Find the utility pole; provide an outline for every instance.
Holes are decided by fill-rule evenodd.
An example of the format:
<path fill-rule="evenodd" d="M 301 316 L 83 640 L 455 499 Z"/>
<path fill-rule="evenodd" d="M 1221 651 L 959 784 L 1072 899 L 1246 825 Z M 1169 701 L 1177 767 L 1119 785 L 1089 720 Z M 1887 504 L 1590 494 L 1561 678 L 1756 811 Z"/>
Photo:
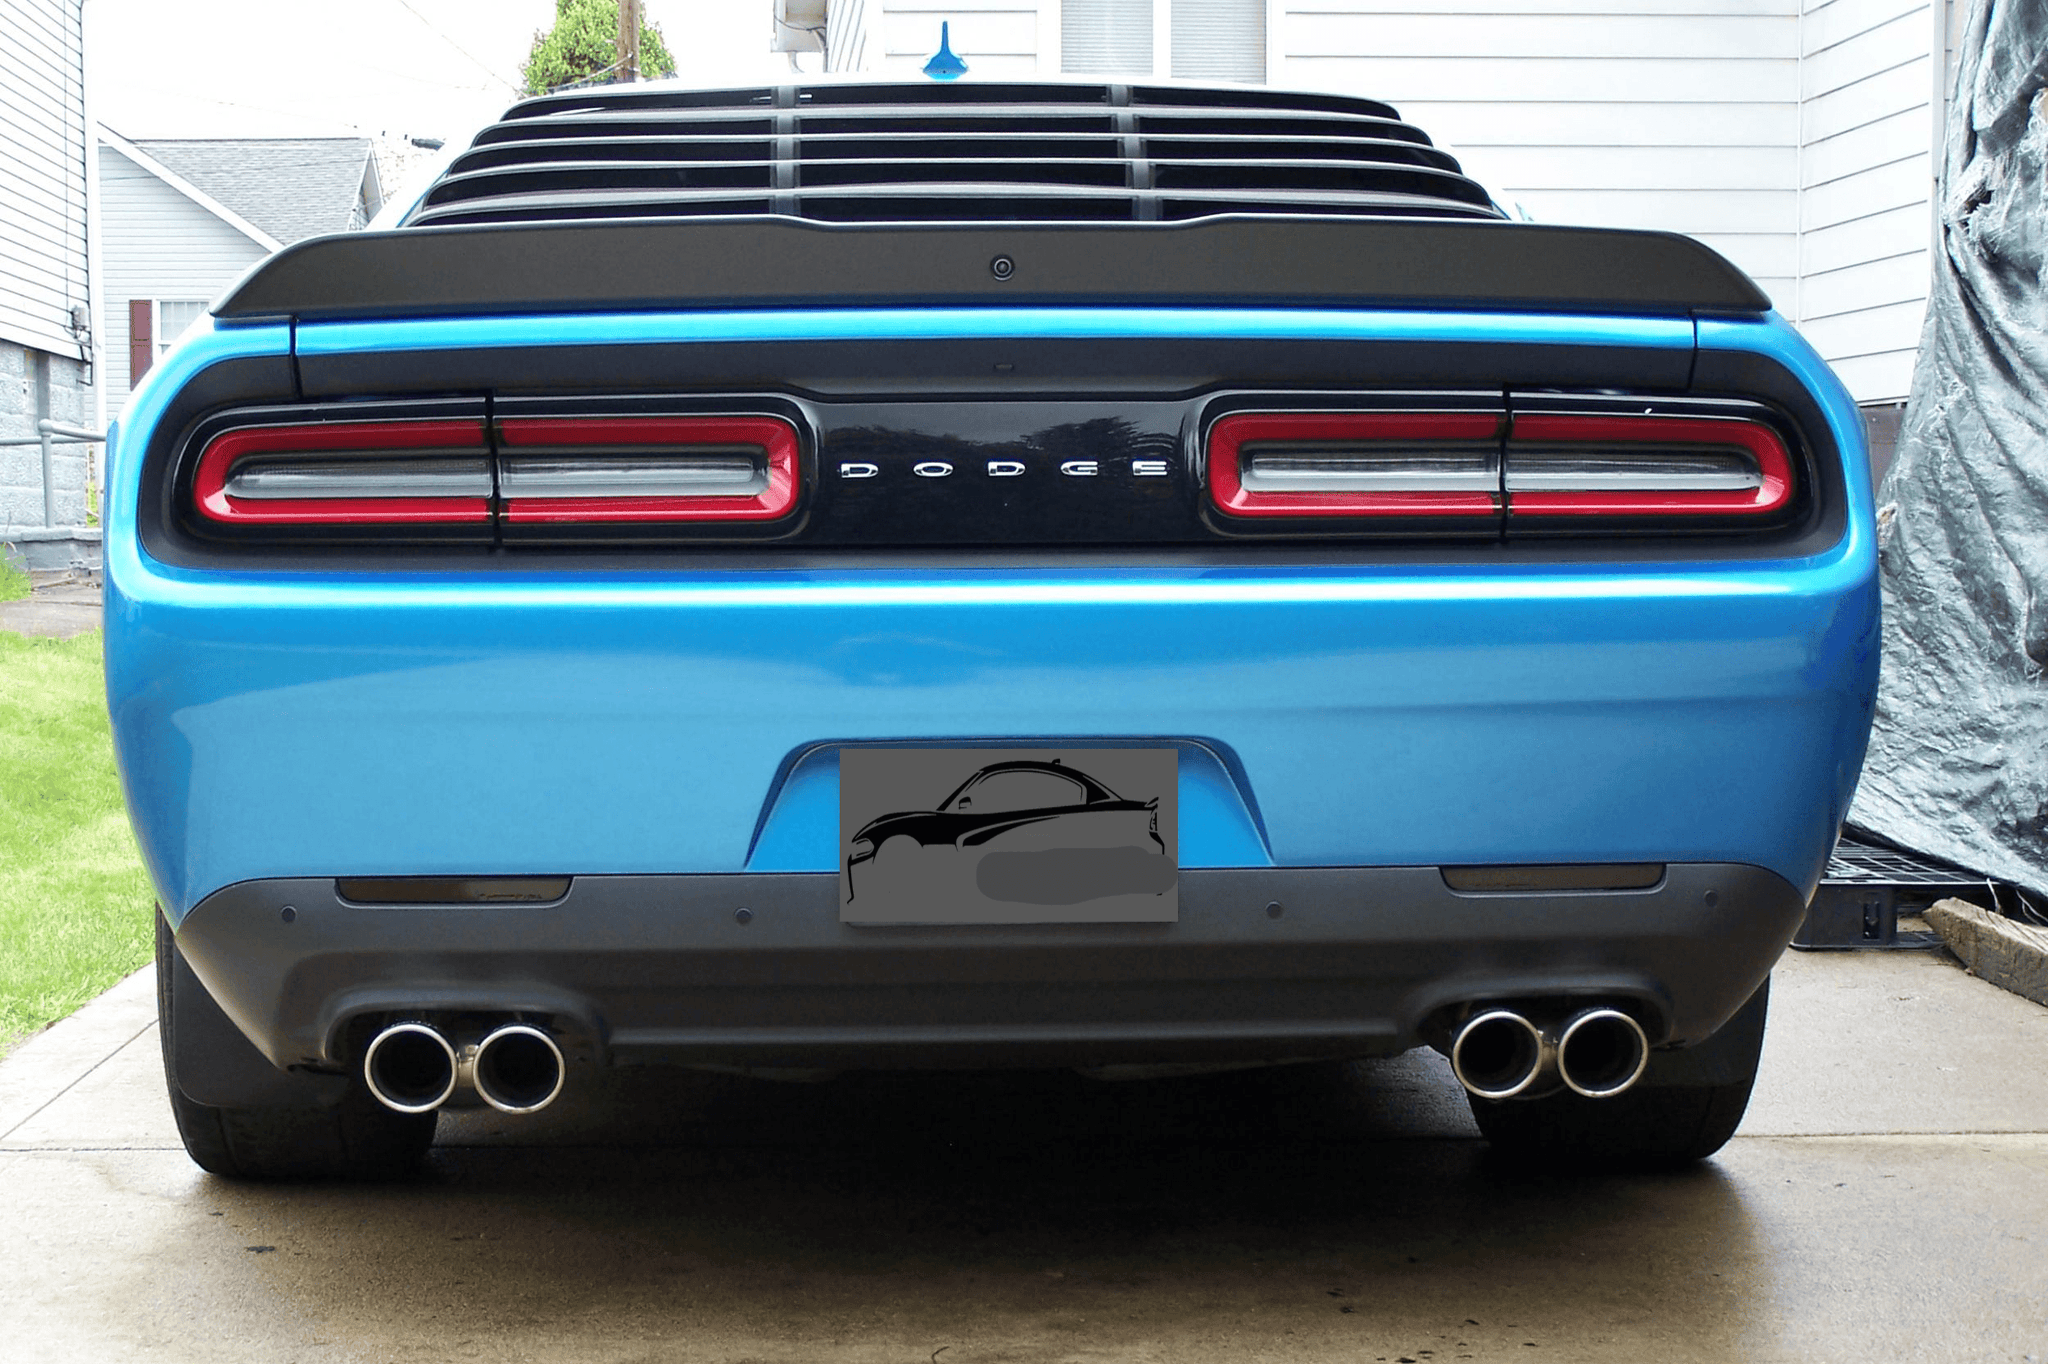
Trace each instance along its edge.
<path fill-rule="evenodd" d="M 640 57 L 640 0 L 619 0 L 619 23 L 617 49 L 619 61 L 617 79 L 632 83 L 639 79 Z"/>

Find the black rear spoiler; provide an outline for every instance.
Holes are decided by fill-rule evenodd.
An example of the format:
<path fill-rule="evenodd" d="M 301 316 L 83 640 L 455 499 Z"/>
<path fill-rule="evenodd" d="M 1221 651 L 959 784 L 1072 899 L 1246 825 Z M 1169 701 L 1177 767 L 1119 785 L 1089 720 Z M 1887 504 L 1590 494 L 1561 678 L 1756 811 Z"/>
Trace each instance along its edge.
<path fill-rule="evenodd" d="M 761 217 L 402 229 L 318 237 L 283 249 L 234 286 L 213 311 L 225 321 L 288 317 L 313 320 L 738 307 L 1008 305 L 1441 307 L 1621 314 L 1759 313 L 1771 302 L 1745 274 L 1700 242 L 1672 233 L 1453 220 L 1292 218 L 1261 216 L 1171 223 L 911 225 L 835 225 Z"/>

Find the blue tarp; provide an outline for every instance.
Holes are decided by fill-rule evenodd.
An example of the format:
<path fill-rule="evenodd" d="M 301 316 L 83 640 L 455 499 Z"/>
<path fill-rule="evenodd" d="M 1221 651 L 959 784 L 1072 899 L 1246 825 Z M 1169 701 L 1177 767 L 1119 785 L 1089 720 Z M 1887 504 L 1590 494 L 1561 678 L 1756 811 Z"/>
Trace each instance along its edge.
<path fill-rule="evenodd" d="M 1919 362 L 1896 456 L 1878 494 L 1885 623 L 1884 660 L 1873 739 L 1850 823 L 1899 844 L 2037 891 L 2048 890 L 2048 492 L 2048 196 L 2048 6 L 2038 0 L 1974 0 L 1958 50 L 1956 83 L 1942 156 L 1933 279 Z"/>

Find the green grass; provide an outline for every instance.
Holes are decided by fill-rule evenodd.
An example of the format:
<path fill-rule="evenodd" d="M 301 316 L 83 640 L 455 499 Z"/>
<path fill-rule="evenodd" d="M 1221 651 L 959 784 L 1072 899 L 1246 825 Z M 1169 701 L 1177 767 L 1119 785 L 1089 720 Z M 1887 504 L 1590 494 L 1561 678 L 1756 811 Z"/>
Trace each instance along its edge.
<path fill-rule="evenodd" d="M 18 600 L 28 597 L 31 591 L 31 578 L 8 561 L 4 549 L 0 549 L 0 601 Z"/>
<path fill-rule="evenodd" d="M 153 948 L 152 895 L 128 826 L 113 761 L 102 683 L 102 637 L 97 631 L 69 640 L 31 639 L 0 630 L 0 1055 L 23 1037 L 66 1015 L 150 959 Z"/>

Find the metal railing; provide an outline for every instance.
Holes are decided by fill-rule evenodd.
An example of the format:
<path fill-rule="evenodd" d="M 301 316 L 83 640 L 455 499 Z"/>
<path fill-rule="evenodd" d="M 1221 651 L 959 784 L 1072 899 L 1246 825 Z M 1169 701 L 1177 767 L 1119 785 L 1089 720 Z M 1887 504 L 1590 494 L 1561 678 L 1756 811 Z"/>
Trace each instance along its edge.
<path fill-rule="evenodd" d="M 38 444 L 41 448 L 41 473 L 44 507 L 44 527 L 53 529 L 57 523 L 53 459 L 54 447 L 59 444 L 95 444 L 104 442 L 105 434 L 44 418 L 36 422 L 37 436 L 0 438 L 0 447 L 17 447 Z"/>

